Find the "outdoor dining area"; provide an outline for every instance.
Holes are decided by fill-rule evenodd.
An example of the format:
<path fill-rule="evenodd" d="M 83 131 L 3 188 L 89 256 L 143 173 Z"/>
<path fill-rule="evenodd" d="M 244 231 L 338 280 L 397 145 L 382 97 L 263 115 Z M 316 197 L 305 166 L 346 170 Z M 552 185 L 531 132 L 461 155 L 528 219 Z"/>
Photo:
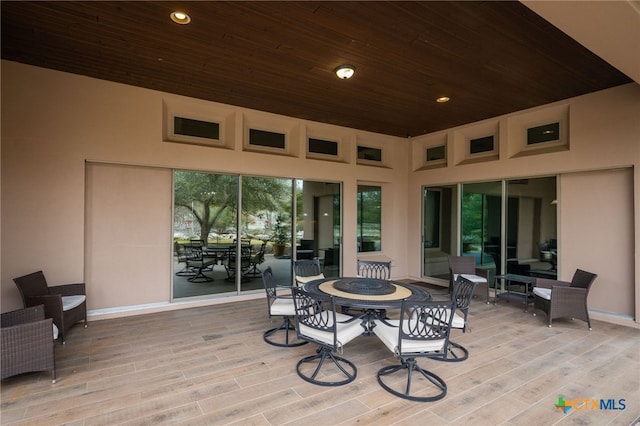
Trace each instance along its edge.
<path fill-rule="evenodd" d="M 265 296 L 249 300 L 90 322 L 88 329 L 78 326 L 69 330 L 65 345 L 54 343 L 57 382 L 52 384 L 50 371 L 21 374 L 2 379 L 2 424 L 195 424 L 307 424 L 321 421 L 326 424 L 466 424 L 470 423 L 523 425 L 556 423 L 567 416 L 573 422 L 598 422 L 610 424 L 632 424 L 637 414 L 631 410 L 563 413 L 554 407 L 560 394 L 573 398 L 592 396 L 638 401 L 640 393 L 636 385 L 638 329 L 593 320 L 591 332 L 582 320 L 557 319 L 549 329 L 545 316 L 536 317 L 524 312 L 520 304 L 504 302 L 487 304 L 482 295 L 472 298 L 465 323 L 471 330 L 449 328 L 449 340 L 468 350 L 469 356 L 463 362 L 448 362 L 428 357 L 416 357 L 417 365 L 445 381 L 446 397 L 424 403 L 403 398 L 385 389 L 378 381 L 378 375 L 391 387 L 403 393 L 408 379 L 400 356 L 408 363 L 407 353 L 390 351 L 398 335 L 399 310 L 389 302 L 356 302 L 346 315 L 357 319 L 347 323 L 346 337 L 335 355 L 349 360 L 357 370 L 349 382 L 338 386 L 323 386 L 302 379 L 299 373 L 312 377 L 314 369 L 303 359 L 320 355 L 318 341 L 283 348 L 264 342 L 264 332 L 281 326 L 285 316 L 266 313 Z M 437 300 L 448 300 L 448 289 L 408 280 L 392 281 L 401 289 L 415 289 L 420 301 L 414 318 L 448 318 L 444 311 L 423 310 Z M 423 374 L 416 370 L 410 388 L 421 396 L 437 393 L 442 385 L 416 379 Z M 328 358 L 313 381 L 339 381 L 340 372 Z M 315 289 L 330 282 L 335 291 L 337 279 L 316 278 L 308 288 L 309 297 L 322 297 Z M 372 335 L 365 335 L 362 320 L 369 318 L 375 323 Z M 289 338 L 296 341 L 298 326 L 294 310 Z M 272 338 L 284 339 L 283 328 Z M 332 311 L 342 319 L 339 305 Z M 399 373 L 384 374 L 397 368 Z"/>
<path fill-rule="evenodd" d="M 384 390 L 400 398 L 420 402 L 432 402 L 445 398 L 448 387 L 444 379 L 421 365 L 420 360 L 425 359 L 456 363 L 467 360 L 471 354 L 467 348 L 450 340 L 452 328 L 470 332 L 468 321 L 469 309 L 479 284 L 482 288 L 478 293 L 489 306 L 488 277 L 474 274 L 483 272 L 473 269 L 474 258 L 459 256 L 449 256 L 451 281 L 449 291 L 433 294 L 424 287 L 391 280 L 391 262 L 358 260 L 357 277 L 325 278 L 318 260 L 301 260 L 294 262 L 295 284 L 288 290 L 275 284 L 271 267 L 267 268 L 262 275 L 267 301 L 268 317 L 284 317 L 280 326 L 264 331 L 263 341 L 278 347 L 298 347 L 310 342 L 317 346 L 315 353 L 299 360 L 296 367 L 298 376 L 309 383 L 322 386 L 343 386 L 356 380 L 358 370 L 356 364 L 343 356 L 346 344 L 361 336 L 377 336 L 399 362 L 377 370 L 377 381 Z M 496 275 L 495 281 L 515 281 L 524 284 L 524 291 L 514 294 L 523 299 L 526 313 L 530 295 L 534 299 L 534 309 L 542 310 L 547 314 L 549 329 L 553 318 L 576 318 L 587 322 L 588 330 L 592 330 L 587 308 L 588 290 L 598 275 L 578 269 L 571 283 L 542 278 L 537 286 L 536 279 L 515 275 Z M 494 292 L 494 307 L 499 296 L 505 296 L 496 286 Z M 507 285 L 507 296 L 512 294 Z"/>
<path fill-rule="evenodd" d="M 323 386 L 341 386 L 353 382 L 357 376 L 357 366 L 342 355 L 346 344 L 360 336 L 377 336 L 400 362 L 384 367 L 377 372 L 377 379 L 382 388 L 395 396 L 412 401 L 427 402 L 440 400 L 447 395 L 447 386 L 444 379 L 418 364 L 418 359 L 426 358 L 448 362 L 457 362 L 467 360 L 469 352 L 462 346 L 449 341 L 451 328 L 467 329 L 466 322 L 469 308 L 477 283 L 458 274 L 454 280 L 452 293 L 435 297 L 423 287 L 391 280 L 391 262 L 359 260 L 356 277 L 324 278 L 318 260 L 299 260 L 294 263 L 296 283 L 285 296 L 279 295 L 284 289 L 275 285 L 271 268 L 267 268 L 262 274 L 267 298 L 268 316 L 283 316 L 283 324 L 264 332 L 264 342 L 280 347 L 296 347 L 308 343 L 317 344 L 316 353 L 298 360 L 296 370 L 300 378 L 310 383 Z"/>

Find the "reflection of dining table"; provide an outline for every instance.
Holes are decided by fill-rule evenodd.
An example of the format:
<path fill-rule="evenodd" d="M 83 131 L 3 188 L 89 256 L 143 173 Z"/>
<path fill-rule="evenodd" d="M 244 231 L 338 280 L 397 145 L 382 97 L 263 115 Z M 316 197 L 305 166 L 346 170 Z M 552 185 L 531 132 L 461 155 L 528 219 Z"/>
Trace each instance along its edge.
<path fill-rule="evenodd" d="M 339 277 L 314 280 L 304 284 L 303 289 L 311 294 L 328 295 L 334 296 L 335 304 L 344 307 L 364 310 L 357 317 L 361 319 L 365 335 L 372 335 L 372 329 L 375 325 L 374 320 L 379 318 L 388 309 L 396 309 L 401 307 L 403 300 L 413 301 L 420 303 L 431 300 L 431 295 L 426 289 L 413 285 L 391 280 L 385 280 L 355 277 Z"/>
<path fill-rule="evenodd" d="M 230 250 L 230 244 L 224 245 L 210 245 L 206 246 L 203 250 L 203 255 L 206 257 L 215 258 L 216 262 L 221 264 L 227 256 Z"/>

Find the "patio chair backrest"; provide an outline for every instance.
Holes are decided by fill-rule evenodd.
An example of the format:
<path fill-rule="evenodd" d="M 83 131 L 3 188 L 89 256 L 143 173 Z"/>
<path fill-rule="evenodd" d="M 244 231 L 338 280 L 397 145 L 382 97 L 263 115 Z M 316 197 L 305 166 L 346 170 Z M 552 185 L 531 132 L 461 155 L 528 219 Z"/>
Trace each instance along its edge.
<path fill-rule="evenodd" d="M 336 317 L 335 304 L 333 296 L 327 296 L 313 295 L 297 287 L 293 287 L 292 290 L 298 327 L 297 329 L 299 338 L 330 347 L 333 351 L 338 349 L 337 330 L 337 322 Z M 332 344 L 318 340 L 314 337 L 318 332 L 323 333 L 330 333 L 334 336 Z"/>
<path fill-rule="evenodd" d="M 445 358 L 452 321 L 453 313 L 456 308 L 454 302 L 441 301 L 439 302 L 431 301 L 418 304 L 405 300 L 402 303 L 398 329 L 397 354 L 401 356 L 407 355 L 418 356 L 424 356 L 436 358 Z M 442 350 L 438 350 L 434 353 L 424 348 L 415 351 L 415 346 L 418 341 L 427 342 L 431 341 L 442 346 Z"/>
<path fill-rule="evenodd" d="M 598 275 L 579 269 L 577 269 L 572 279 L 571 283 L 571 287 L 576 287 L 588 289 L 594 281 Z"/>
<path fill-rule="evenodd" d="M 361 277 L 386 280 L 390 278 L 391 272 L 391 261 L 379 261 L 357 260 L 357 275 Z"/>
<path fill-rule="evenodd" d="M 465 278 L 461 275 L 459 275 L 454 283 L 452 298 L 456 305 L 456 309 L 466 312 L 468 311 L 477 283 L 469 280 Z"/>
<path fill-rule="evenodd" d="M 294 262 L 294 271 L 295 275 L 301 277 L 314 276 L 318 275 L 322 273 L 322 269 L 320 263 L 318 259 L 299 259 Z"/>
<path fill-rule="evenodd" d="M 453 274 L 475 274 L 476 268 L 476 261 L 474 257 L 470 256 L 450 256 L 448 257 L 450 268 L 450 272 Z"/>
<path fill-rule="evenodd" d="M 19 290 L 24 303 L 26 304 L 25 298 L 30 297 L 48 295 L 49 293 L 48 285 L 42 271 L 38 271 L 33 273 L 13 279 Z"/>

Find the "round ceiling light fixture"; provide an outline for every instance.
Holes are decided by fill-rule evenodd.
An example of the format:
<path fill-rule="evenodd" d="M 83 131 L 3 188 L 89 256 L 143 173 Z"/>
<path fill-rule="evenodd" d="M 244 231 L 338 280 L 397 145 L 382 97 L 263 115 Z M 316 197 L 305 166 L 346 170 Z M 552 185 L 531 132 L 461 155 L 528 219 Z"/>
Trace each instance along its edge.
<path fill-rule="evenodd" d="M 175 11 L 170 14 L 170 16 L 171 20 L 176 23 L 179 24 L 185 25 L 191 22 L 191 18 L 186 13 L 179 11 Z"/>
<path fill-rule="evenodd" d="M 354 75 L 355 71 L 355 67 L 352 65 L 345 64 L 338 67 L 334 70 L 338 78 L 344 80 L 351 78 Z"/>
<path fill-rule="evenodd" d="M 442 96 L 437 98 L 436 97 L 436 102 L 441 103 L 445 103 L 449 101 L 450 99 L 450 98 L 446 96 Z"/>

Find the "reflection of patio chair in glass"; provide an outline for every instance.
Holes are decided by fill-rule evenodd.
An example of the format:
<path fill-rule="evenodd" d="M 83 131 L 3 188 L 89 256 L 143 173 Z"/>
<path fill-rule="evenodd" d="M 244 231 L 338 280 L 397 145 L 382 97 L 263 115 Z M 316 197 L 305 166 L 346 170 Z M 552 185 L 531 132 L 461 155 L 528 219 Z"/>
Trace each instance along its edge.
<path fill-rule="evenodd" d="M 235 247 L 230 248 L 225 266 L 228 276 L 227 280 L 234 280 L 236 275 L 237 256 L 237 252 Z M 242 276 L 249 270 L 251 262 L 251 246 L 242 246 L 239 265 Z"/>
<path fill-rule="evenodd" d="M 186 262 L 188 267 L 197 272 L 194 275 L 187 279 L 190 282 L 208 282 L 213 280 L 213 278 L 208 276 L 203 273 L 203 270 L 210 267 L 215 263 L 215 259 L 203 257 L 203 251 L 201 246 L 197 245 L 184 245 L 187 257 Z"/>
<path fill-rule="evenodd" d="M 264 262 L 266 243 L 262 243 L 258 251 L 251 255 L 250 260 L 250 266 L 248 271 L 243 275 L 250 277 L 257 277 L 261 276 L 262 272 L 257 266 Z"/>
<path fill-rule="evenodd" d="M 187 263 L 187 253 L 184 245 L 176 242 L 175 245 L 175 252 L 178 264 L 184 263 L 184 267 L 179 271 L 175 273 L 178 276 L 192 276 L 196 275 L 196 271 L 191 267 Z"/>

